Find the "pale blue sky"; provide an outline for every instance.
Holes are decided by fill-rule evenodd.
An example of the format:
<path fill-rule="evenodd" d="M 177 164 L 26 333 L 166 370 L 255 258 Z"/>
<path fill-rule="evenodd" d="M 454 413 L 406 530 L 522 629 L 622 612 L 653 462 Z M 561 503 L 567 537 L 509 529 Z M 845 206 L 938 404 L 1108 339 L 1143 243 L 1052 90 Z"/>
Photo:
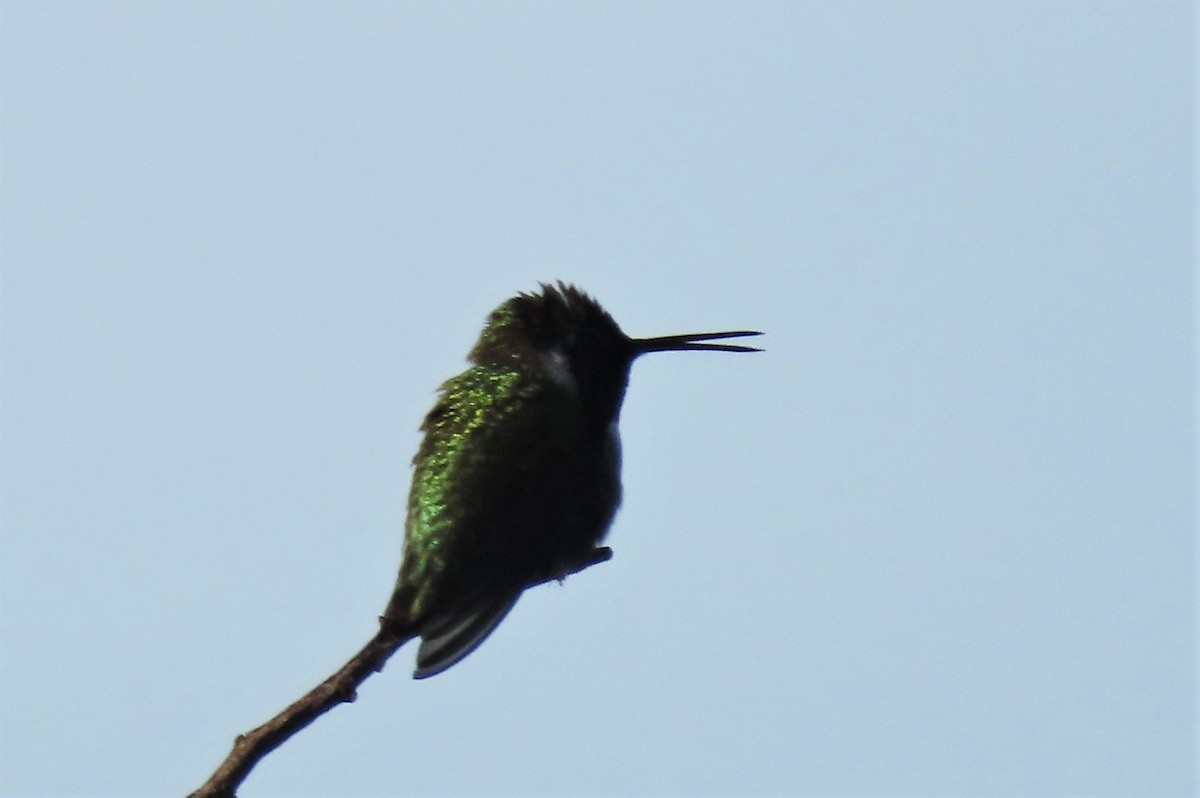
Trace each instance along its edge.
<path fill-rule="evenodd" d="M 767 331 L 763 356 L 659 355 L 636 364 L 624 413 L 626 501 L 612 532 L 613 562 L 526 595 L 495 636 L 457 668 L 423 683 L 411 681 L 412 649 L 403 650 L 359 695 L 267 758 L 240 795 L 508 794 L 1179 795 L 1196 788 L 1193 324 L 1195 11 L 1192 3 L 6 3 L 2 4 L 2 553 L 0 600 L 0 792 L 6 795 L 181 795 L 200 784 L 233 740 L 328 674 L 372 634 L 399 561 L 409 462 L 437 383 L 459 370 L 487 312 L 511 294 L 560 277 L 590 290 L 634 336 L 751 326 Z"/>

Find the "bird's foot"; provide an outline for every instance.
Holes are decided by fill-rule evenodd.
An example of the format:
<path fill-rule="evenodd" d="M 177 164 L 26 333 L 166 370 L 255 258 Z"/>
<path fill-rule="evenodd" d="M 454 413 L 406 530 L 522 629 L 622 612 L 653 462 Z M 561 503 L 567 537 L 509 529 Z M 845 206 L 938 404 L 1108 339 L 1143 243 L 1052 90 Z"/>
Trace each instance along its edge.
<path fill-rule="evenodd" d="M 556 581 L 561 584 L 566 577 L 580 572 L 590 567 L 610 560 L 613 555 L 611 548 L 604 546 L 591 549 L 579 559 L 564 563 L 557 572 L 546 577 L 538 579 L 530 583 L 527 587 L 532 587 L 552 581 Z"/>

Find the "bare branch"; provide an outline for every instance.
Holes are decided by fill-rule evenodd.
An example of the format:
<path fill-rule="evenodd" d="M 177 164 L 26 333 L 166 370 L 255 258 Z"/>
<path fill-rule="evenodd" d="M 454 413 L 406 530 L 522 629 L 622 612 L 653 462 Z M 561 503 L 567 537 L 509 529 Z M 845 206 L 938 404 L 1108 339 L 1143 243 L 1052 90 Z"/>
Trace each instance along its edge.
<path fill-rule="evenodd" d="M 337 705 L 355 700 L 358 686 L 372 674 L 381 670 L 387 659 L 417 633 L 404 629 L 399 629 L 381 620 L 381 630 L 336 672 L 270 720 L 249 732 L 237 737 L 230 753 L 208 780 L 187 798 L 234 798 L 237 789 L 258 762 L 292 736 Z M 608 547 L 599 547 L 590 551 L 576 562 L 568 564 L 551 576 L 535 578 L 526 588 L 564 578 L 611 559 L 612 553 Z"/>
<path fill-rule="evenodd" d="M 366 645 L 335 673 L 270 720 L 249 732 L 238 736 L 229 755 L 206 782 L 188 798 L 233 798 L 238 787 L 260 760 L 314 720 L 337 705 L 355 700 L 357 687 L 373 673 L 380 671 L 388 658 L 414 635 L 400 635 L 385 626 Z"/>

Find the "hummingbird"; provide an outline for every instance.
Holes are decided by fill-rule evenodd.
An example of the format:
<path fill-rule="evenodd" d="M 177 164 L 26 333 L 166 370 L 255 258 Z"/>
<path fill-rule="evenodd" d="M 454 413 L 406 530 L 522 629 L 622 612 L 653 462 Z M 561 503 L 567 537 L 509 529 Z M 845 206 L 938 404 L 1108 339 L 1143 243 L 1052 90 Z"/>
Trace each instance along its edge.
<path fill-rule="evenodd" d="M 496 628 L 528 588 L 572 574 L 611 558 L 611 549 L 601 546 L 621 501 L 619 415 L 633 361 L 646 353 L 676 351 L 755 352 L 759 348 L 708 341 L 761 335 L 747 330 L 630 338 L 596 300 L 574 286 L 561 282 L 510 298 L 491 313 L 468 358 L 470 367 L 441 385 L 438 400 L 421 425 L 424 436 L 416 455 L 407 511 L 404 550 L 394 591 L 379 621 L 398 641 L 421 637 L 413 678 L 424 679 L 446 670 L 474 651 Z"/>

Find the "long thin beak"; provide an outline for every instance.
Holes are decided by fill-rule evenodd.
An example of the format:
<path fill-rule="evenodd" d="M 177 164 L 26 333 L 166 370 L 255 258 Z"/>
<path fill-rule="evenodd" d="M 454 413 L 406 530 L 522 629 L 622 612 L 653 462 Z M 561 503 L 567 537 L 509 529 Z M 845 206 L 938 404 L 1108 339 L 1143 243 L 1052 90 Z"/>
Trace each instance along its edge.
<path fill-rule="evenodd" d="M 763 335 L 761 331 L 729 331 L 694 334 L 683 334 L 649 338 L 631 339 L 634 350 L 634 356 L 652 352 L 675 351 L 706 351 L 751 352 L 764 351 L 758 348 L 740 345 L 699 343 L 703 341 Z"/>

